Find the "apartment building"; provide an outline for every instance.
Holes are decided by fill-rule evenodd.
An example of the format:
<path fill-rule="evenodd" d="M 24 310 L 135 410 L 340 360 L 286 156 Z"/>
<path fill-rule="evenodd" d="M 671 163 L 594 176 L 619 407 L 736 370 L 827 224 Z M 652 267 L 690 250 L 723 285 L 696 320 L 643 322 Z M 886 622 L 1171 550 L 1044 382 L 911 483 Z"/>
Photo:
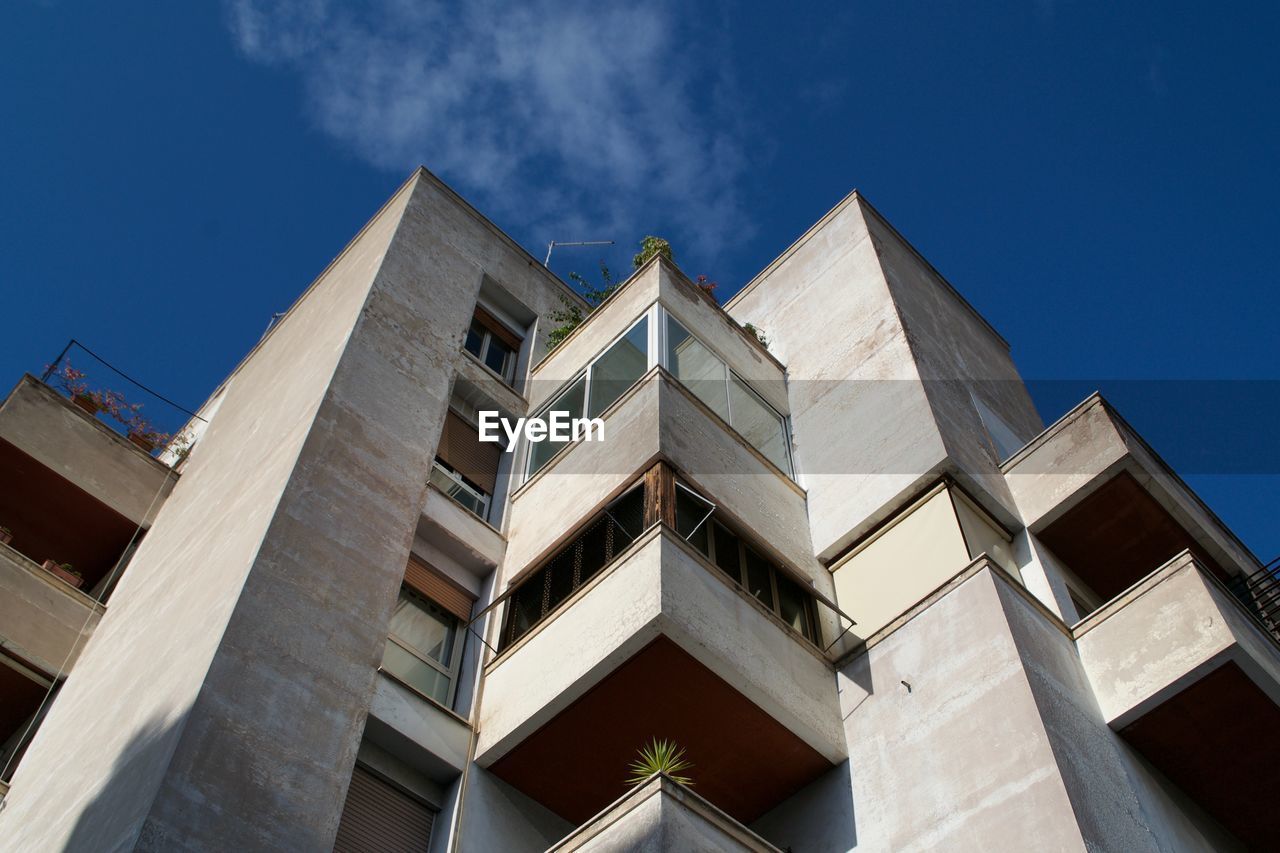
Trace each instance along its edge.
<path fill-rule="evenodd" d="M 211 395 L 169 448 L 142 448 L 44 380 L 23 376 L 0 407 L 0 737 L 4 742 L 0 850 L 532 851 L 537 850 L 1268 850 L 1269 796 L 1280 781 L 1280 656 L 1271 597 L 1277 566 L 1264 567 L 1103 398 L 1093 395 L 1045 428 L 999 334 L 856 192 L 843 200 L 721 308 L 664 258 L 653 257 L 558 346 L 547 348 L 553 313 L 579 296 L 431 174 L 419 169 Z M 604 421 L 604 441 L 480 442 L 480 411 L 512 419 L 557 412 Z M 690 788 L 663 775 L 629 788 L 626 766 L 652 738 L 674 740 L 692 763 Z"/>

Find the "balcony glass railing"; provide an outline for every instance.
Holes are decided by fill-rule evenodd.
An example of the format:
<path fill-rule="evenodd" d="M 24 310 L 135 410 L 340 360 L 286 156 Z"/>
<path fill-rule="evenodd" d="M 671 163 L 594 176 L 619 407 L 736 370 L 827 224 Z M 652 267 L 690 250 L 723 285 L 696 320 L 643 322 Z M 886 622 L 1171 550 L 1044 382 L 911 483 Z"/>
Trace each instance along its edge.
<path fill-rule="evenodd" d="M 467 483 L 461 475 L 445 466 L 441 461 L 435 460 L 429 480 L 455 501 L 482 519 L 486 518 L 490 499 L 488 495 Z"/>
<path fill-rule="evenodd" d="M 656 304 L 590 363 L 582 373 L 570 380 L 553 400 L 537 412 L 536 417 L 546 419 L 554 412 L 563 412 L 568 419 L 597 417 L 620 397 L 654 365 L 662 366 L 734 431 L 789 477 L 792 473 L 786 418 L 775 410 L 705 344 L 668 313 L 660 304 Z M 567 443 L 545 440 L 531 444 L 526 461 L 526 477 L 531 477 Z"/>

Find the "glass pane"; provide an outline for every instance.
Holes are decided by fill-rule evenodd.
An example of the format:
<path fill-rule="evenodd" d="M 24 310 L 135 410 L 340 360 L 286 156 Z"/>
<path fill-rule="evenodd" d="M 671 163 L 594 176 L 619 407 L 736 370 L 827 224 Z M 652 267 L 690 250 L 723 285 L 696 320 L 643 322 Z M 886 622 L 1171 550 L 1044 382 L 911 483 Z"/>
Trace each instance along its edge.
<path fill-rule="evenodd" d="M 675 505 L 676 532 L 703 554 L 709 554 L 709 530 L 710 520 L 706 518 L 712 510 L 710 503 L 681 486 L 677 486 Z"/>
<path fill-rule="evenodd" d="M 478 322 L 473 321 L 465 339 L 464 346 L 466 350 L 479 357 L 481 352 L 485 330 Z"/>
<path fill-rule="evenodd" d="M 648 365 L 647 345 L 648 341 L 647 317 L 645 317 L 604 353 L 591 367 L 591 397 L 587 417 L 596 417 L 613 403 L 643 375 Z"/>
<path fill-rule="evenodd" d="M 538 571 L 517 589 L 508 600 L 510 611 L 508 630 L 503 648 L 521 637 L 542 618 L 542 595 L 545 579 L 543 571 Z"/>
<path fill-rule="evenodd" d="M 391 619 L 389 633 L 414 650 L 439 662 L 447 668 L 452 662 L 456 618 L 410 596 L 402 593 Z"/>
<path fill-rule="evenodd" d="M 762 602 L 766 607 L 773 608 L 773 596 L 770 581 L 770 564 L 750 547 L 746 547 L 746 587 L 748 592 Z"/>
<path fill-rule="evenodd" d="M 514 351 L 503 342 L 495 337 L 491 337 L 485 359 L 485 364 L 491 369 L 505 379 L 509 379 L 508 371 L 510 366 L 514 363 Z"/>
<path fill-rule="evenodd" d="M 478 516 L 484 517 L 485 507 L 485 501 L 479 494 L 452 477 L 437 463 L 432 469 L 430 476 L 430 481 L 458 503 Z"/>
<path fill-rule="evenodd" d="M 739 547 L 739 539 L 726 528 L 716 523 L 714 527 L 715 563 L 738 583 L 742 583 Z"/>
<path fill-rule="evenodd" d="M 585 380 L 580 378 L 561 394 L 540 416 L 549 419 L 552 411 L 564 411 L 570 419 L 582 418 L 585 390 Z M 531 442 L 530 449 L 529 474 L 531 475 L 541 468 L 559 449 L 569 442 L 559 442 L 548 438 L 538 442 Z"/>
<path fill-rule="evenodd" d="M 731 424 L 736 431 L 767 458 L 783 471 L 790 474 L 786 445 L 785 432 L 782 419 L 737 377 L 733 376 L 730 383 Z"/>
<path fill-rule="evenodd" d="M 729 419 L 725 365 L 671 316 L 667 314 L 667 346 L 665 366 L 681 383 L 725 421 Z"/>
<path fill-rule="evenodd" d="M 423 694 L 443 704 L 447 703 L 450 684 L 450 678 L 402 648 L 394 641 L 388 640 L 385 647 L 382 668 Z"/>
<path fill-rule="evenodd" d="M 781 618 L 808 639 L 814 640 L 811 622 L 809 616 L 808 601 L 809 597 L 800 585 L 780 573 L 776 573 L 776 580 L 778 595 L 778 611 Z"/>

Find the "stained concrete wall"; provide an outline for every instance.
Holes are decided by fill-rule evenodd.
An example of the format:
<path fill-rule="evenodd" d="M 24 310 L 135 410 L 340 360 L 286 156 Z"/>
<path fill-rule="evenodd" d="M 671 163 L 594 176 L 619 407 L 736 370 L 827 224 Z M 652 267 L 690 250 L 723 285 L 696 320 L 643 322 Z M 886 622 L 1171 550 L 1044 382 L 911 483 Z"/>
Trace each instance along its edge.
<path fill-rule="evenodd" d="M 945 444 L 953 472 L 986 508 L 1007 523 L 1017 520 L 1016 511 L 999 467 L 1000 460 L 972 398 L 976 396 L 1025 442 L 1043 430 L 1042 422 L 1011 359 L 1008 344 L 976 312 L 865 200 L 862 205 L 887 283 L 931 405 L 932 414 Z"/>
<path fill-rule="evenodd" d="M 975 394 L 1027 439 L 1040 430 L 1040 421 L 1010 359 L 1006 345 L 957 293 L 856 193 L 842 201 L 727 304 L 733 318 L 760 326 L 770 338 L 770 350 L 787 366 L 793 431 L 802 484 L 809 490 L 814 545 L 823 559 L 833 556 L 888 515 L 913 492 L 944 471 L 952 473 L 1003 523 L 1015 523 L 1016 515 L 994 453 L 970 394 Z"/>
<path fill-rule="evenodd" d="M 454 364 L 483 275 L 533 290 L 548 287 L 546 273 L 425 172 L 417 173 L 234 373 L 208 431 L 190 457 L 181 482 L 126 573 L 111 609 L 20 767 L 0 820 L 0 833 L 28 849 L 171 849 L 328 848 L 332 839 L 374 685 L 374 672 L 404 568 L 448 400 Z"/>
<path fill-rule="evenodd" d="M 21 379 L 0 407 L 0 437 L 128 519 L 142 525 L 149 524 L 170 492 L 176 477 L 167 467 L 30 375 Z"/>
<path fill-rule="evenodd" d="M 853 195 L 840 204 L 726 304 L 735 321 L 753 323 L 769 336 L 770 350 L 787 368 L 792 437 L 799 481 L 807 490 L 814 553 L 829 559 L 943 470 L 947 453 L 936 424 L 861 207 Z"/>
<path fill-rule="evenodd" d="M 1009 583 L 996 583 L 1000 601 L 1055 756 L 1083 836 L 1090 849 L 1137 851 L 1234 850 L 1238 844 L 1157 772 L 1148 766 L 1108 727 L 1082 660 L 1065 628 L 1034 606 Z M 1131 646 L 1124 657 L 1135 660 L 1140 649 Z M 1152 663 L 1158 656 L 1150 653 L 1145 659 Z"/>

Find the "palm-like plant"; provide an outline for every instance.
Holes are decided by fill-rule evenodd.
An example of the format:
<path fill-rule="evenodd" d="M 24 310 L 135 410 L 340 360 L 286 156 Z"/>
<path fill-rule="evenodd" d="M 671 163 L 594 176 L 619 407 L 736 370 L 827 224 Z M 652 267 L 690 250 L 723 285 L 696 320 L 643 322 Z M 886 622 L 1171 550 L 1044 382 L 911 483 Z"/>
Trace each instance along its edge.
<path fill-rule="evenodd" d="M 679 774 L 693 766 L 685 757 L 685 750 L 667 739 L 655 739 L 640 749 L 637 759 L 629 765 L 628 769 L 631 774 L 627 781 L 630 786 L 641 785 L 657 773 L 664 773 L 674 781 L 687 786 L 692 786 L 694 782 L 688 777 Z"/>

